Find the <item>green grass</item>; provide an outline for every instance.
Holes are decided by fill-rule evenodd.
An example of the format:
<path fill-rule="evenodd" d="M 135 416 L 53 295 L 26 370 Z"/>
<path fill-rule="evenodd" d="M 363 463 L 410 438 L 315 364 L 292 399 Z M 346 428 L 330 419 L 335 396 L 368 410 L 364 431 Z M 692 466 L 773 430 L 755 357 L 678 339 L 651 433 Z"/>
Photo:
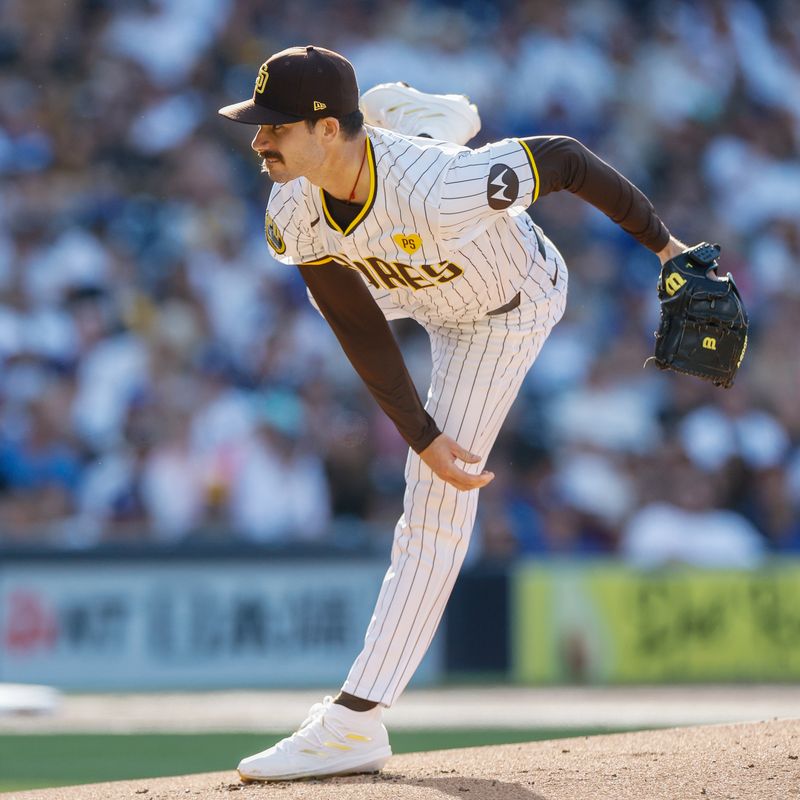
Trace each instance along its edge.
<path fill-rule="evenodd" d="M 148 734 L 124 735 L 68 734 L 0 735 L 0 792 L 17 791 L 66 785 L 224 770 L 233 770 L 242 757 L 266 748 L 278 741 L 282 736 L 245 733 L 211 733 L 207 734 Z M 530 741 L 610 732 L 607 728 L 581 730 L 532 729 L 395 731 L 391 736 L 393 752 L 398 753 Z"/>

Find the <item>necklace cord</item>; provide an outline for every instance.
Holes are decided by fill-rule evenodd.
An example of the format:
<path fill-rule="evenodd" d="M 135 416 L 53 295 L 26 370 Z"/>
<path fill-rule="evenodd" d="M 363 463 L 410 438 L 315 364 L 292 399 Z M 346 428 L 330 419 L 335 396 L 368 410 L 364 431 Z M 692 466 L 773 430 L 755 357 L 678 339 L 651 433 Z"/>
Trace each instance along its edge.
<path fill-rule="evenodd" d="M 359 170 L 354 183 L 349 197 L 348 202 L 352 203 L 354 199 L 358 182 L 362 173 L 366 157 L 367 147 L 367 143 L 365 140 L 365 145 Z"/>

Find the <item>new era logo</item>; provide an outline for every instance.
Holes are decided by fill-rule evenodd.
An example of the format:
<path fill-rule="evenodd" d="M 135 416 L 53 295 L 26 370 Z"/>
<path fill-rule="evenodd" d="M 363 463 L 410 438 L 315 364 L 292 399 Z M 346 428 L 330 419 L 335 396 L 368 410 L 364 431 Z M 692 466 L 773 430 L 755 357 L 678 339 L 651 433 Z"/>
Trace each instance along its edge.
<path fill-rule="evenodd" d="M 318 111 L 326 109 L 327 107 L 325 103 L 318 101 L 315 100 L 313 103 L 313 107 L 314 111 Z"/>

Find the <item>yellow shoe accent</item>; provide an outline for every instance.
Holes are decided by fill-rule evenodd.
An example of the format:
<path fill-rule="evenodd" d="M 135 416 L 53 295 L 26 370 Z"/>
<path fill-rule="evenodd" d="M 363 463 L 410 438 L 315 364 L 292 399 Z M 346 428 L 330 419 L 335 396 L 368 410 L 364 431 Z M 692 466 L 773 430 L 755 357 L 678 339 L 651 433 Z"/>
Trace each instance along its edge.
<path fill-rule="evenodd" d="M 372 741 L 371 737 L 368 737 L 361 735 L 353 733 L 346 734 L 346 738 L 355 741 L 363 742 L 367 742 Z"/>
<path fill-rule="evenodd" d="M 327 741 L 329 742 L 324 742 L 324 746 L 332 748 L 343 751 L 348 751 L 352 749 L 350 746 L 343 744 Z"/>
<path fill-rule="evenodd" d="M 310 755 L 316 756 L 322 758 L 326 757 L 324 756 L 326 755 L 322 752 L 309 749 L 304 749 L 300 752 Z"/>

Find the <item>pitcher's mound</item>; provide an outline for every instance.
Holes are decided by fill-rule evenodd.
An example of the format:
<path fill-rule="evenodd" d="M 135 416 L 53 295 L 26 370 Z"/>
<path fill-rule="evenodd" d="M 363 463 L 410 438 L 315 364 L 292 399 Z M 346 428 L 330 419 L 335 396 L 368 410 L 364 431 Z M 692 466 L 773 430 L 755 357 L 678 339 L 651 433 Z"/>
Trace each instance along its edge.
<path fill-rule="evenodd" d="M 462 798 L 466 800 L 715 800 L 726 798 L 786 800 L 800 797 L 800 719 L 699 727 L 566 739 L 542 742 L 408 754 L 393 757 L 381 774 L 265 784 L 242 784 L 234 771 L 89 785 L 3 794 L 2 800 L 216 800 L 223 798 L 249 800 L 268 798 L 320 800 L 432 800 L 436 798 Z"/>

